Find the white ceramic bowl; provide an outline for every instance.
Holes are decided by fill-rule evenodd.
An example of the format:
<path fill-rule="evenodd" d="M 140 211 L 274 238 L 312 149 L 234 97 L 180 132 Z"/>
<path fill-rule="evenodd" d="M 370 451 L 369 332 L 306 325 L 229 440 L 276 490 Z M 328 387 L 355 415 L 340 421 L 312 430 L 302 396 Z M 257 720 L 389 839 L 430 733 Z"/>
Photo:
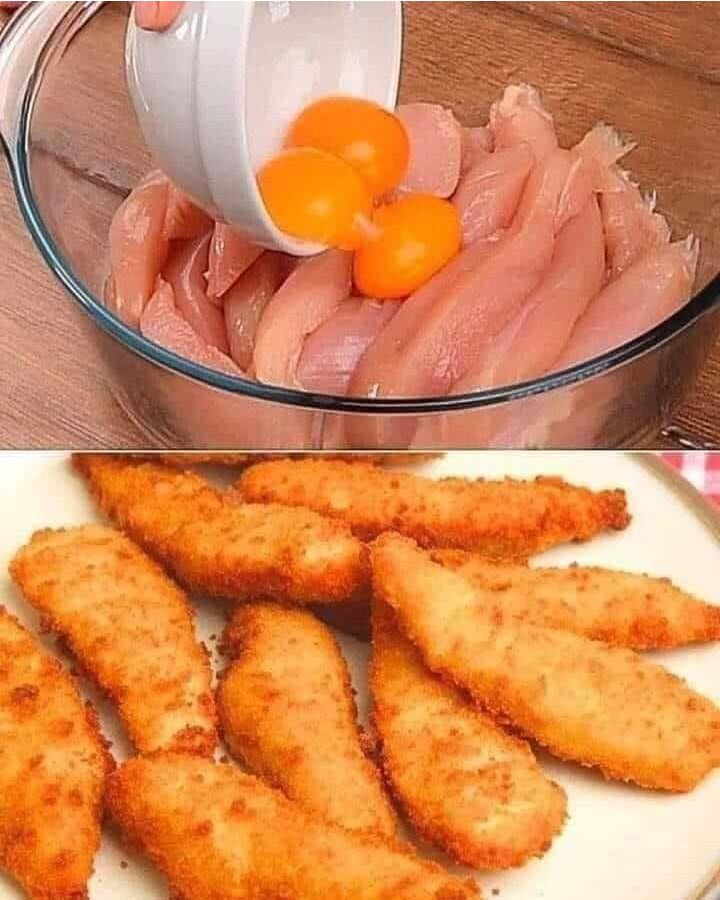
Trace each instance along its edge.
<path fill-rule="evenodd" d="M 162 33 L 143 31 L 130 16 L 126 44 L 126 63 L 129 88 L 144 137 L 157 162 L 173 181 L 216 218 L 222 218 L 258 244 L 296 255 L 311 255 L 323 248 L 291 238 L 275 227 L 264 205 L 256 181 L 255 172 L 280 146 L 289 123 L 306 104 L 322 96 L 345 94 L 368 98 L 394 110 L 397 98 L 402 46 L 402 11 L 401 2 L 298 2 L 247 2 L 243 0 L 217 2 L 188 2 L 173 27 Z"/>

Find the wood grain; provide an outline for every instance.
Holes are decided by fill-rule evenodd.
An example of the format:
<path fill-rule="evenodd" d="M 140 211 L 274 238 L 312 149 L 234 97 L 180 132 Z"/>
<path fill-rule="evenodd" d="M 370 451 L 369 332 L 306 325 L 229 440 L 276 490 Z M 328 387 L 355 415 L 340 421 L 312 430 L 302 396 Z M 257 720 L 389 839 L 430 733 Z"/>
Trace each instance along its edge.
<path fill-rule="evenodd" d="M 703 275 L 708 277 L 720 268 L 720 203 L 710 202 L 720 186 L 720 59 L 717 49 L 719 3 L 445 3 L 406 3 L 406 45 L 402 97 L 446 103 L 467 123 L 484 122 L 490 103 L 509 80 L 541 84 L 564 140 L 575 140 L 599 118 L 614 121 L 641 145 L 628 163 L 644 184 L 658 188 L 662 205 L 679 234 L 692 228 L 704 238 Z M 136 448 L 149 443 L 116 405 L 107 383 L 104 363 L 88 334 L 88 324 L 44 266 L 19 218 L 7 172 L 0 166 L 0 391 L 0 447 Z M 51 210 L 59 224 L 74 216 L 73 252 L 78 256 L 85 235 L 87 280 L 95 281 L 104 263 L 99 251 L 103 225 L 118 199 L 150 164 L 133 126 L 122 80 L 116 16 L 124 15 L 123 4 L 114 3 L 92 26 L 94 39 L 71 45 L 52 89 L 41 101 L 43 127 L 35 149 L 63 162 L 68 172 Z M 674 420 L 678 428 L 699 440 L 720 447 L 720 349 L 718 345 L 694 393 Z M 668 446 L 659 435 L 652 445 Z"/>

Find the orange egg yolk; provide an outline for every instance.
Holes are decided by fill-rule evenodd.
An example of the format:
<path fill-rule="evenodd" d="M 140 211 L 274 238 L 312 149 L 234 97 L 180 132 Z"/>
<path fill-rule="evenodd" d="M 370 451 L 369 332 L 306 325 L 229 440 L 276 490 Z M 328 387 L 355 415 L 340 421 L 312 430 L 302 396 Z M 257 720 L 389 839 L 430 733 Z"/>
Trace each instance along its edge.
<path fill-rule="evenodd" d="M 363 295 L 377 299 L 401 299 L 407 297 L 419 288 L 450 261 L 461 250 L 462 234 L 458 212 L 451 202 L 429 195 L 413 194 L 377 209 L 373 221 L 378 233 L 359 248 L 354 258 L 354 276 L 356 287 Z"/>
<path fill-rule="evenodd" d="M 363 178 L 346 162 L 339 157 L 315 148 L 304 147 L 285 150 L 265 164 L 258 174 L 258 186 L 269 214 L 278 228 L 287 234 L 305 240 L 347 250 L 355 249 L 365 240 L 366 230 L 372 217 L 372 196 Z"/>
<path fill-rule="evenodd" d="M 341 158 L 363 176 L 373 196 L 379 198 L 395 188 L 401 181 L 407 169 L 410 155 L 410 143 L 404 126 L 399 118 L 379 105 L 364 99 L 345 97 L 328 97 L 309 105 L 293 123 L 286 138 L 286 147 L 311 147 L 325 151 Z"/>

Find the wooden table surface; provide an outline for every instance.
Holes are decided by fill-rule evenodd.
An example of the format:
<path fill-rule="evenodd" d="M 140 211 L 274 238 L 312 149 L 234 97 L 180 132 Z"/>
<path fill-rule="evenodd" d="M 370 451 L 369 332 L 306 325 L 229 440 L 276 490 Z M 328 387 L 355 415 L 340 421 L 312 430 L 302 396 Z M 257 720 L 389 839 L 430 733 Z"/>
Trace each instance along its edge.
<path fill-rule="evenodd" d="M 642 99 L 634 97 L 627 84 L 610 85 L 605 95 L 598 96 L 598 84 L 585 77 L 589 67 L 611 64 L 634 77 L 652 77 L 659 97 L 672 97 L 689 115 L 706 115 L 708 139 L 689 161 L 689 180 L 675 178 L 670 188 L 681 218 L 696 216 L 712 187 L 718 187 L 702 154 L 716 153 L 720 128 L 720 55 L 717 50 L 720 15 L 719 3 L 576 3 L 549 2 L 493 4 L 492 16 L 482 3 L 406 3 L 407 52 L 413 63 L 403 82 L 404 94 L 441 102 L 449 96 L 462 119 L 473 98 L 473 79 L 484 78 L 483 97 L 487 88 L 496 91 L 510 80 L 532 80 L 546 87 L 552 109 L 559 107 L 568 136 L 574 129 L 562 110 L 592 110 L 595 104 L 621 108 L 637 135 L 648 120 Z M 18 215 L 6 167 L 0 166 L 0 409 L 0 448 L 112 447 L 133 448 L 147 443 L 115 402 L 106 382 L 102 360 L 81 332 L 80 316 L 42 263 Z M 720 446 L 720 348 L 718 344 L 695 391 L 671 424 L 682 434 L 713 446 Z M 527 43 L 526 57 L 520 66 L 506 36 L 520 28 Z M 563 59 L 563 71 L 577 57 L 577 79 L 553 79 L 555 59 Z M 720 235 L 720 207 L 716 203 L 711 224 Z M 659 435 L 651 446 L 673 446 Z M 646 147 L 645 162 L 651 170 L 653 157 Z M 72 109 L 60 111 L 72 121 Z M 694 102 L 702 103 L 705 109 L 691 109 Z M 0 28 L 7 15 L 0 12 Z M 717 155 L 714 172 L 720 171 Z M 690 158 L 694 149 L 685 145 Z"/>

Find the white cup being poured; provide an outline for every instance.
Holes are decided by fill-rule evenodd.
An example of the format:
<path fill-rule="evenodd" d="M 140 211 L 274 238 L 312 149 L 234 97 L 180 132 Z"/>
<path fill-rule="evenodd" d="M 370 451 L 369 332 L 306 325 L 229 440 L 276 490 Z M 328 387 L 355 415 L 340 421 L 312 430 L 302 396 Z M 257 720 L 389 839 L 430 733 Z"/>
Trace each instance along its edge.
<path fill-rule="evenodd" d="M 368 99 L 394 111 L 398 91 L 402 44 L 402 7 L 400 2 L 360 0 L 286 0 L 282 2 L 215 1 L 186 3 L 176 22 L 164 33 L 139 29 L 131 15 L 126 39 L 126 64 L 129 89 L 144 138 L 157 163 L 181 190 L 214 217 L 225 221 L 256 244 L 297 256 L 310 256 L 325 248 L 285 234 L 275 226 L 264 204 L 255 177 L 260 167 L 280 151 L 289 124 L 309 103 L 326 96 L 347 95 Z"/>

